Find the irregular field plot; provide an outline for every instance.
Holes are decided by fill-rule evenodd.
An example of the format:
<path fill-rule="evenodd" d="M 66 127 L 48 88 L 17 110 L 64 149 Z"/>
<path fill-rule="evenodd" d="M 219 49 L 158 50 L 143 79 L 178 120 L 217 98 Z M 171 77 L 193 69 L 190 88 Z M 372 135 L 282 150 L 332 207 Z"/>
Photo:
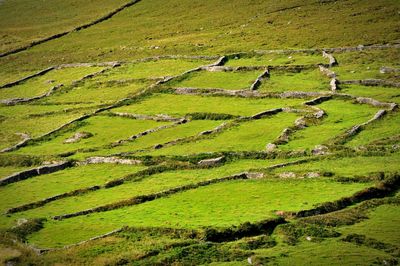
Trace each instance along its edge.
<path fill-rule="evenodd" d="M 4 211 L 9 208 L 36 201 L 49 197 L 64 193 L 78 189 L 102 184 L 113 179 L 121 177 L 129 173 L 133 173 L 144 168 L 142 167 L 136 166 L 101 164 L 97 165 L 91 165 L 69 168 L 49 174 L 38 176 L 5 186 L 0 188 L 0 195 L 1 195 L 0 210 Z"/>
<path fill-rule="evenodd" d="M 144 79 L 155 78 L 162 78 L 168 76 L 174 76 L 182 73 L 188 70 L 204 65 L 210 64 L 214 61 L 210 60 L 184 59 L 163 59 L 159 60 L 133 63 L 125 64 L 110 71 L 105 74 L 95 78 L 94 81 L 102 82 L 116 80 Z"/>
<path fill-rule="evenodd" d="M 368 237 L 373 238 L 384 243 L 396 245 L 400 242 L 400 235 L 398 232 L 398 227 L 400 223 L 400 205 L 383 205 L 378 207 L 372 211 L 368 215 L 368 219 L 351 226 L 347 226 L 340 228 L 340 232 L 346 234 L 356 234 L 365 235 Z"/>
<path fill-rule="evenodd" d="M 308 127 L 302 130 L 300 130 L 291 135 L 290 141 L 284 145 L 278 146 L 283 149 L 307 149 L 314 148 L 315 145 L 321 144 L 330 140 L 336 136 L 348 130 L 353 126 L 367 121 L 372 118 L 378 109 L 365 104 L 354 104 L 348 101 L 331 100 L 318 105 L 318 107 L 324 110 L 327 114 L 320 123 L 320 124 Z"/>
<path fill-rule="evenodd" d="M 186 143 L 160 149 L 150 153 L 152 155 L 180 155 L 210 152 L 227 151 L 260 151 L 265 149 L 266 144 L 274 141 L 279 136 L 283 129 L 293 125 L 293 124 L 298 115 L 291 113 L 282 113 L 262 119 L 245 122 L 243 122 L 236 126 L 228 129 L 217 135 L 204 139 L 198 140 L 194 142 Z"/>
<path fill-rule="evenodd" d="M 291 246 L 286 245 L 274 247 L 270 249 L 261 249 L 256 251 L 256 254 L 265 257 L 274 256 L 274 264 L 281 265 L 335 265 L 339 266 L 346 265 L 372 265 L 376 263 L 378 258 L 381 261 L 385 260 L 390 261 L 391 257 L 389 254 L 382 251 L 364 246 L 346 242 L 335 239 L 326 239 L 322 242 L 318 241 L 303 241 L 297 245 Z M 286 254 L 283 256 L 276 256 L 276 254 Z"/>
<path fill-rule="evenodd" d="M 10 73 L 3 73 L 0 78 L 0 86 L 10 83 L 23 78 L 27 76 L 31 75 L 41 70 L 36 71 L 32 70 L 19 70 L 21 71 Z"/>
<path fill-rule="evenodd" d="M 61 90 L 41 101 L 44 103 L 49 104 L 81 103 L 92 104 L 110 104 L 115 102 L 121 99 L 131 96 L 149 85 L 149 82 L 142 82 L 114 83 L 101 83 L 90 81 L 83 84 L 73 88 L 66 90 Z"/>
<path fill-rule="evenodd" d="M 400 163 L 400 153 L 395 153 L 395 154 L 384 156 L 359 157 L 343 158 L 328 158 L 296 165 L 286 166 L 282 168 L 272 170 L 271 173 L 277 173 L 290 171 L 303 173 L 308 172 L 317 172 L 321 173 L 328 172 L 333 172 L 337 176 L 361 176 L 384 171 L 387 172 L 396 172 Z"/>
<path fill-rule="evenodd" d="M 69 30 L 75 27 L 89 22 L 101 16 L 125 3 L 123 0 L 102 0 L 95 2 L 88 1 L 84 2 L 74 0 L 67 2 L 60 0 L 51 1 L 44 6 L 38 6 L 36 2 L 29 2 L 21 0 L 11 2 L 5 1 L 1 3 L 0 16 L 0 23 L 2 26 L 0 30 L 1 39 L 0 44 L 0 51 L 3 52 L 23 46 L 28 44 L 35 40 L 47 37 L 54 34 Z"/>
<path fill-rule="evenodd" d="M 189 184 L 197 183 L 206 180 L 216 179 L 243 172 L 250 169 L 266 167 L 289 160 L 277 159 L 274 160 L 243 160 L 229 163 L 220 167 L 209 169 L 181 170 L 166 172 L 145 177 L 141 180 L 137 181 L 127 181 L 121 185 L 106 189 L 102 189 L 85 194 L 62 199 L 49 203 L 44 206 L 11 216 L 11 220 L 15 220 L 19 217 L 47 217 L 80 211 L 132 198 L 136 196 L 149 194 Z"/>
<path fill-rule="evenodd" d="M 315 204 L 333 200 L 350 195 L 364 188 L 367 184 L 354 183 L 348 184 L 342 184 L 325 180 L 311 180 L 303 181 L 293 180 L 289 181 L 273 180 L 246 180 L 221 183 L 199 188 L 154 201 L 134 206 L 101 213 L 97 213 L 86 216 L 72 218 L 60 221 L 51 221 L 45 224 L 44 229 L 30 236 L 30 242 L 36 245 L 48 247 L 60 246 L 80 241 L 124 226 L 147 226 L 185 228 L 197 228 L 205 226 L 211 226 L 224 227 L 239 224 L 248 221 L 252 222 L 274 217 L 274 210 L 289 210 L 293 211 L 310 208 Z M 81 234 L 73 234 L 78 230 Z"/>
<path fill-rule="evenodd" d="M 11 116 L 0 122 L 1 126 L 0 137 L 0 147 L 4 148 L 15 144 L 22 140 L 22 137 L 15 133 L 26 133 L 32 138 L 38 137 L 55 129 L 70 121 L 71 121 L 81 116 L 90 110 L 77 110 L 72 112 L 60 113 L 49 115 L 44 116 L 28 117 L 30 118 L 25 117 Z"/>
<path fill-rule="evenodd" d="M 258 91 L 263 92 L 274 92 L 297 91 L 330 91 L 329 83 L 330 79 L 320 73 L 318 69 L 314 70 L 304 70 L 300 72 L 276 71 L 271 71 L 269 78 L 264 80 L 258 90 Z"/>
<path fill-rule="evenodd" d="M 341 85 L 340 88 L 340 92 L 356 96 L 360 96 L 364 97 L 373 98 L 380 101 L 387 102 L 391 102 L 400 103 L 400 88 L 390 87 L 371 86 L 353 85 Z"/>
<path fill-rule="evenodd" d="M 106 155 L 119 153 L 124 152 L 133 152 L 153 147 L 158 144 L 161 144 L 178 139 L 194 136 L 205 130 L 210 130 L 216 127 L 222 123 L 222 121 L 202 120 L 196 120 L 183 124 L 146 135 L 134 140 L 135 141 L 128 142 L 120 146 L 113 147 L 102 150 L 92 153 L 98 155 Z M 84 153 L 83 155 L 88 155 Z"/>
<path fill-rule="evenodd" d="M 395 81 L 396 79 L 398 82 L 398 77 L 396 78 L 397 73 L 385 73 L 387 74 L 380 73 L 380 68 L 383 67 L 400 68 L 400 48 L 389 48 L 391 49 L 378 50 L 360 51 L 356 52 L 336 53 L 334 55 L 340 64 L 331 69 L 338 75 L 339 80 L 368 79 L 387 79 Z"/>
<path fill-rule="evenodd" d="M 166 83 L 166 86 L 175 87 L 182 87 L 205 88 L 219 88 L 223 89 L 234 90 L 249 89 L 251 85 L 262 72 L 260 71 L 249 71 L 244 72 L 240 71 L 236 72 L 220 72 L 198 71 L 199 72 L 194 72 L 176 80 Z"/>
<path fill-rule="evenodd" d="M 250 99 L 235 97 L 216 97 L 210 96 L 188 95 L 162 94 L 154 94 L 154 95 L 137 103 L 112 109 L 113 112 L 117 112 L 152 115 L 157 114 L 165 114 L 180 117 L 190 113 L 201 112 L 227 114 L 243 116 L 250 116 L 263 111 L 271 109 L 298 105 L 305 101 L 304 99 L 275 99 L 271 98 L 261 99 Z"/>
<path fill-rule="evenodd" d="M 103 146 L 122 139 L 126 139 L 134 135 L 149 129 L 167 124 L 168 123 L 148 120 L 138 120 L 119 117 L 113 117 L 102 115 L 94 116 L 81 122 L 77 122 L 78 128 L 74 129 L 74 132 L 68 131 L 56 136 L 50 140 L 36 143 L 18 150 L 18 153 L 33 154 L 52 154 L 63 153 L 80 149 L 88 149 Z M 83 139 L 73 143 L 64 143 L 65 140 L 72 137 L 76 132 L 85 132 L 90 133 L 94 136 Z"/>
<path fill-rule="evenodd" d="M 318 53 L 313 54 L 297 53 L 287 54 L 272 53 L 268 54 L 251 56 L 237 56 L 229 59 L 225 64 L 225 66 L 230 66 L 234 67 L 241 66 L 265 66 L 288 65 L 302 65 L 313 64 L 328 63 L 326 59 L 322 57 L 322 54 Z"/>
<path fill-rule="evenodd" d="M 357 146 L 370 144 L 370 143 L 384 138 L 388 138 L 400 135 L 400 126 L 392 126 L 395 125 L 400 125 L 400 113 L 395 112 L 393 113 L 387 114 L 384 118 L 369 125 L 362 131 L 357 134 L 356 136 L 346 143 L 346 145 L 354 147 Z"/>
<path fill-rule="evenodd" d="M 64 68 L 56 70 L 53 70 L 41 76 L 36 77 L 28 80 L 18 85 L 12 87 L 0 89 L 0 99 L 19 98 L 28 98 L 41 95 L 49 91 L 52 87 L 60 84 L 64 84 L 66 86 L 70 85 L 72 82 L 81 78 L 88 74 L 93 73 L 99 71 L 104 68 L 98 67 L 75 67 L 73 68 Z"/>

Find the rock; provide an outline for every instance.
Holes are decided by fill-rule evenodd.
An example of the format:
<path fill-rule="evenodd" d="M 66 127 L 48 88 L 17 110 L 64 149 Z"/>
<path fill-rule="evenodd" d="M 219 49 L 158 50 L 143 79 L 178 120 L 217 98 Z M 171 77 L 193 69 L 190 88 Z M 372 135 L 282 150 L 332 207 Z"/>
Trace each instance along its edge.
<path fill-rule="evenodd" d="M 21 218 L 17 220 L 17 226 L 20 226 L 27 223 L 28 221 L 28 220 L 24 218 Z"/>
<path fill-rule="evenodd" d="M 87 164 L 109 163 L 114 164 L 124 164 L 131 165 L 140 164 L 141 162 L 140 160 L 128 159 L 123 159 L 115 157 L 90 157 L 84 162 Z"/>
<path fill-rule="evenodd" d="M 304 128 L 308 125 L 306 125 L 306 121 L 304 117 L 299 117 L 301 118 L 296 119 L 294 123 L 297 128 Z"/>
<path fill-rule="evenodd" d="M 280 173 L 279 176 L 281 178 L 296 178 L 296 174 L 293 172 L 282 172 L 284 173 Z"/>
<path fill-rule="evenodd" d="M 198 162 L 198 165 L 207 166 L 213 166 L 223 162 L 224 158 L 223 156 L 219 157 L 210 159 L 205 159 Z"/>
<path fill-rule="evenodd" d="M 264 173 L 258 172 L 248 172 L 250 173 L 246 173 L 247 178 L 250 179 L 259 179 L 264 178 Z"/>
<path fill-rule="evenodd" d="M 308 172 L 305 176 L 308 178 L 316 178 L 320 177 L 320 174 L 317 172 Z"/>
<path fill-rule="evenodd" d="M 329 154 L 329 150 L 327 146 L 321 145 L 316 145 L 312 151 L 312 154 L 315 155 L 324 155 Z"/>
<path fill-rule="evenodd" d="M 380 68 L 380 73 L 384 74 L 389 73 L 395 73 L 400 72 L 400 70 L 399 69 L 391 68 L 383 66 L 383 67 Z"/>
<path fill-rule="evenodd" d="M 327 68 L 321 65 L 319 67 L 321 73 L 325 75 L 330 78 L 335 78 L 336 76 L 335 72 L 334 72 Z"/>
<path fill-rule="evenodd" d="M 289 141 L 289 137 L 290 135 L 293 131 L 289 128 L 285 128 L 282 132 L 280 136 L 278 138 L 280 142 L 287 142 Z"/>
<path fill-rule="evenodd" d="M 277 147 L 276 145 L 272 143 L 268 143 L 266 146 L 266 150 L 267 152 L 271 152 L 275 151 Z"/>
<path fill-rule="evenodd" d="M 320 110 L 313 114 L 314 117 L 318 119 L 322 118 L 325 114 L 326 113 L 322 110 Z"/>
<path fill-rule="evenodd" d="M 93 136 L 93 134 L 88 132 L 78 132 L 76 133 L 71 137 L 65 140 L 64 139 L 64 143 L 68 144 L 69 143 L 75 143 L 81 140 L 81 139 L 85 139 Z"/>
<path fill-rule="evenodd" d="M 279 216 L 285 216 L 285 212 L 283 211 L 276 211 L 275 214 Z"/>

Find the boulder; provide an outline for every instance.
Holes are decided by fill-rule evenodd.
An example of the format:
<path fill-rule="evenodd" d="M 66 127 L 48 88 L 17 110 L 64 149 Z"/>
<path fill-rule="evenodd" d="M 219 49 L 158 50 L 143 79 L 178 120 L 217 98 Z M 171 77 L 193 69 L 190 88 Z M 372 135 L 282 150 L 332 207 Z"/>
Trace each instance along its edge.
<path fill-rule="evenodd" d="M 280 173 L 279 176 L 281 178 L 296 178 L 296 174 L 293 172 L 282 172 L 284 173 Z"/>
<path fill-rule="evenodd" d="M 329 150 L 327 146 L 321 145 L 316 145 L 312 151 L 312 154 L 315 155 L 324 155 L 329 154 Z"/>
<path fill-rule="evenodd" d="M 223 156 L 219 157 L 210 159 L 205 159 L 198 162 L 198 165 L 207 166 L 212 166 L 217 165 L 223 162 L 224 158 Z"/>
<path fill-rule="evenodd" d="M 271 152 L 275 151 L 277 147 L 276 145 L 272 143 L 268 143 L 266 146 L 266 150 L 267 152 Z"/>
<path fill-rule="evenodd" d="M 64 139 L 64 143 L 68 144 L 71 143 L 75 143 L 81 140 L 81 139 L 85 139 L 93 136 L 93 134 L 88 132 L 78 132 L 76 133 L 71 137 L 65 140 Z"/>

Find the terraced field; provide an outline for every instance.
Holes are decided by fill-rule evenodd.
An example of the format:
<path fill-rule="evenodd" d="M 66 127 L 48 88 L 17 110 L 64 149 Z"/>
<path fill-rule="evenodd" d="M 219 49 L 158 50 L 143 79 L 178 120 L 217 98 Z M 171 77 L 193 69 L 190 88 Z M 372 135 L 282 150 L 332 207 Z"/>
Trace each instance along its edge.
<path fill-rule="evenodd" d="M 20 67 L 20 72 L 6 68 L 13 64 L 20 64 L 49 45 L 55 48 L 60 40 L 78 39 L 84 42 L 88 36 L 101 29 L 121 31 L 113 27 L 127 23 L 128 13 L 153 10 L 149 1 L 131 2 L 86 26 L 86 15 L 60 25 L 67 32 L 59 36 L 46 27 L 42 32 L 51 39 L 18 30 L 19 41 L 13 46 L 6 37 L 1 43 L 1 59 L 5 63 L 0 72 L 11 74 L 0 79 L 0 212 L 0 262 L 25 265 L 205 265 L 369 265 L 373 264 L 396 265 L 400 258 L 399 210 L 400 162 L 400 78 L 400 45 L 396 43 L 325 48 L 283 49 L 259 50 L 257 46 L 243 53 L 244 42 L 234 48 L 226 44 L 226 51 L 205 48 L 206 54 L 181 55 L 189 49 L 175 39 L 165 38 L 159 46 L 177 41 L 176 54 L 147 57 L 147 53 L 111 61 L 106 55 L 85 64 L 73 57 L 46 67 L 39 57 L 35 67 Z M 282 6 L 277 11 L 288 17 L 293 9 L 313 11 L 313 4 L 302 6 L 293 2 L 294 6 Z M 327 0 L 321 8 L 333 8 Z M 115 4 L 102 1 L 108 8 Z M 103 47 L 107 40 L 100 37 Z M 179 15 L 183 6 L 176 7 Z M 173 8 L 166 3 L 165 10 Z M 88 4 L 96 12 L 100 11 Z"/>

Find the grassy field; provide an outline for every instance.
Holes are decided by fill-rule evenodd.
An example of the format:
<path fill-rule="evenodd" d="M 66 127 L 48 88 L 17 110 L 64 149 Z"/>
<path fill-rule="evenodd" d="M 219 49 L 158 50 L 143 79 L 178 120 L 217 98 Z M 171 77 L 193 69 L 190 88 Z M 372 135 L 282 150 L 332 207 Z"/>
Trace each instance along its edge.
<path fill-rule="evenodd" d="M 279 99 L 268 98 L 264 99 L 253 99 L 218 97 L 197 96 L 166 94 L 155 94 L 153 97 L 147 98 L 140 102 L 135 104 L 113 109 L 113 112 L 117 112 L 149 115 L 162 114 L 166 114 L 178 117 L 193 113 L 209 113 L 228 114 L 238 116 L 250 116 L 266 110 L 284 107 L 300 105 L 305 100 L 297 99 L 290 99 L 283 101 Z M 169 104 L 173 101 L 173 105 Z M 158 108 L 152 108 L 156 106 Z"/>
<path fill-rule="evenodd" d="M 273 211 L 280 210 L 298 210 L 310 207 L 317 203 L 331 200 L 338 197 L 351 194 L 363 188 L 367 184 L 345 184 L 333 183 L 320 180 L 305 181 L 290 181 L 250 180 L 218 184 L 205 188 L 199 188 L 195 190 L 182 193 L 175 196 L 128 208 L 64 220 L 59 222 L 51 222 L 40 232 L 31 236 L 30 241 L 35 244 L 48 247 L 57 246 L 78 242 L 83 239 L 116 229 L 124 225 L 135 226 L 146 226 L 195 228 L 206 226 L 226 227 L 232 225 L 237 225 L 246 221 L 255 221 L 273 217 Z M 68 234 L 70 238 L 65 237 L 67 230 L 75 231 L 79 228 L 85 228 L 84 233 L 78 235 Z M 289 197 L 281 197 L 286 194 Z"/>
<path fill-rule="evenodd" d="M 0 99 L 19 98 L 29 98 L 41 95 L 48 92 L 52 87 L 62 84 L 65 86 L 69 86 L 72 82 L 81 78 L 88 74 L 90 74 L 102 70 L 102 68 L 98 67 L 79 67 L 77 68 L 65 68 L 58 70 L 54 70 L 49 72 L 42 76 L 34 78 L 24 82 L 20 85 L 15 86 L 11 88 L 5 88 L 0 91 Z"/>
<path fill-rule="evenodd" d="M 142 169 L 143 167 L 128 166 L 98 165 L 87 165 L 78 167 L 70 168 L 62 171 L 40 176 L 15 183 L 9 185 L 1 188 L 2 200 L 0 208 L 4 211 L 8 208 L 14 207 L 43 199 L 60 194 L 72 191 L 77 189 L 84 188 L 96 185 L 101 185 L 108 181 Z M 15 195 L 17 191 L 19 195 Z"/>
<path fill-rule="evenodd" d="M 297 91 L 320 91 L 325 92 L 330 90 L 329 83 L 329 79 L 322 75 L 316 68 L 316 70 L 296 72 L 272 71 L 270 73 L 270 78 L 264 81 L 261 86 L 258 90 L 261 92 L 274 92 Z"/>
<path fill-rule="evenodd" d="M 352 128 L 352 126 L 365 122 L 372 118 L 378 109 L 367 105 L 354 104 L 348 101 L 341 101 L 328 101 L 319 105 L 327 114 L 325 118 L 318 124 L 314 126 L 305 128 L 305 129 L 295 132 L 291 137 L 291 141 L 279 147 L 283 149 L 311 149 L 319 144 L 328 142 L 335 139 L 336 136 Z"/>
<path fill-rule="evenodd" d="M 235 90 L 248 89 L 251 85 L 262 72 L 257 72 L 253 71 L 247 72 L 216 72 L 203 71 L 191 73 L 184 77 L 176 81 L 172 81 L 168 83 L 169 86 L 174 87 L 179 87 L 183 88 L 187 87 L 200 88 L 218 88 L 231 90 Z"/>
<path fill-rule="evenodd" d="M 32 154 L 59 154 L 79 150 L 90 149 L 103 146 L 108 145 L 123 139 L 127 139 L 132 136 L 148 129 L 154 128 L 168 124 L 165 122 L 160 122 L 144 120 L 137 120 L 126 118 L 101 115 L 99 116 L 95 116 L 81 122 L 77 122 L 77 127 L 72 131 L 68 131 L 62 134 L 56 136 L 50 140 L 39 142 L 18 151 L 19 153 Z M 64 142 L 79 132 L 83 132 L 90 133 L 92 136 L 70 143 Z"/>
<path fill-rule="evenodd" d="M 333 67 L 333 71 L 337 74 L 339 79 L 345 80 L 360 79 L 381 79 L 396 80 L 396 74 L 392 73 L 380 73 L 380 70 L 382 67 L 399 68 L 399 62 L 400 58 L 399 56 L 398 49 L 387 49 L 389 50 L 375 51 L 370 51 L 343 53 L 339 53 L 335 55 L 337 60 L 342 63 L 338 66 Z"/>
<path fill-rule="evenodd" d="M 20 172 L 11 183 L 0 182 L 0 264 L 13 265 L 396 265 L 400 262 L 399 211 L 400 135 L 399 98 L 399 0 L 365 1 L 333 1 L 295 0 L 273 1 L 216 0 L 64 1 L 0 0 L 0 87 L 50 67 L 50 71 L 0 89 L 0 177 L 5 178 Z M 329 76 L 318 68 L 321 63 L 336 74 L 338 89 L 332 91 Z M 68 162 L 71 167 L 49 173 L 42 165 Z M 380 85 L 350 85 L 342 81 L 380 79 Z M 269 77 L 263 77 L 256 91 L 250 91 L 251 86 L 267 68 Z M 13 104 L 9 99 L 38 97 L 42 98 Z M 334 66 L 324 54 L 324 50 L 337 59 Z M 382 118 L 371 120 L 383 108 L 386 112 Z M 220 68 L 204 68 L 219 61 Z M 357 96 L 370 98 L 369 103 L 358 103 L 365 100 Z M 43 95 L 56 86 L 60 86 L 49 95 Z M 12 150 L 2 150 L 17 144 Z M 198 88 L 191 91 L 181 88 Z"/>
<path fill-rule="evenodd" d="M 286 55 L 288 54 L 283 54 L 275 53 L 277 54 L 272 54 L 254 55 L 253 57 L 245 55 L 246 56 L 239 55 L 229 59 L 224 65 L 233 67 L 240 66 L 266 66 L 289 65 L 300 65 L 317 64 L 326 63 L 327 60 L 323 58 L 321 54 L 316 54 L 318 53 L 313 54 L 297 53 Z"/>
<path fill-rule="evenodd" d="M 258 120 L 240 123 L 239 125 L 230 128 L 217 135 L 205 139 L 201 139 L 194 142 L 177 145 L 154 151 L 147 154 L 154 155 L 184 155 L 209 152 L 228 151 L 259 151 L 264 150 L 266 145 L 272 142 L 280 135 L 281 131 L 287 127 L 292 126 L 297 116 L 293 114 L 282 113 L 271 117 Z"/>

